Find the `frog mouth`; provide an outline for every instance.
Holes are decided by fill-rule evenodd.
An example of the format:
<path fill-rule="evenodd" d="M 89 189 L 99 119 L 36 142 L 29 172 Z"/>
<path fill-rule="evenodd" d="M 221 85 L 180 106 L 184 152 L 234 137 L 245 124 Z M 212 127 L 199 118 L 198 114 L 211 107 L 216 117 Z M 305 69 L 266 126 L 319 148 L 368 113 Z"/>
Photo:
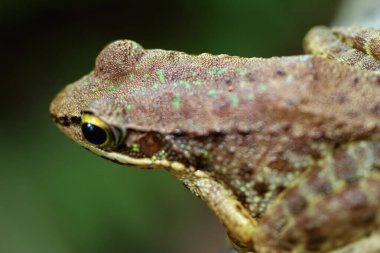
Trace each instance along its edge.
<path fill-rule="evenodd" d="M 148 169 L 165 169 L 173 171 L 178 172 L 184 171 L 186 168 L 184 164 L 177 162 L 173 162 L 166 159 L 158 160 L 154 160 L 150 158 L 134 158 L 127 155 L 115 152 L 110 151 L 106 151 L 97 147 L 90 145 L 85 145 L 81 143 L 81 145 L 90 151 L 106 159 L 122 165 L 135 168 Z"/>
<path fill-rule="evenodd" d="M 101 156 L 106 159 L 110 160 L 116 163 L 121 164 L 126 166 L 149 169 L 167 169 L 177 171 L 182 171 L 186 168 L 185 167 L 182 163 L 176 162 L 171 162 L 165 159 L 161 160 L 154 160 L 147 158 L 140 158 L 138 159 L 130 157 L 126 155 L 114 152 L 107 152 L 96 148 L 96 150 L 92 149 L 89 150 Z"/>
<path fill-rule="evenodd" d="M 167 169 L 172 171 L 179 172 L 183 171 L 187 168 L 181 163 L 177 162 L 173 162 L 165 159 L 159 160 L 155 160 L 148 158 L 134 158 L 127 155 L 115 152 L 110 151 L 106 151 L 97 147 L 91 145 L 87 145 L 83 143 L 80 143 L 83 147 L 92 152 L 106 159 L 119 164 L 126 166 L 135 168 L 148 169 Z"/>
<path fill-rule="evenodd" d="M 53 114 L 52 115 L 53 121 L 56 123 L 60 130 L 66 134 L 66 135 L 86 149 L 104 158 L 112 161 L 116 163 L 128 166 L 135 167 L 150 167 L 156 164 L 152 160 L 148 158 L 133 158 L 116 152 L 108 151 L 99 148 L 88 143 L 83 139 L 80 128 L 81 122 L 81 117 L 74 116 L 70 117 L 66 116 L 59 117 Z M 161 165 L 167 165 L 166 163 Z"/>
<path fill-rule="evenodd" d="M 182 163 L 170 161 L 165 159 L 159 160 L 155 160 L 148 158 L 134 158 L 127 155 L 116 152 L 109 150 L 104 150 L 100 148 L 90 144 L 84 140 L 81 131 L 81 118 L 76 116 L 70 116 L 72 117 L 65 116 L 59 117 L 53 114 L 52 115 L 53 120 L 61 131 L 65 133 L 68 137 L 76 142 L 81 146 L 90 151 L 106 159 L 119 164 L 130 167 L 146 169 L 166 169 L 176 171 L 183 171 L 186 167 Z"/>

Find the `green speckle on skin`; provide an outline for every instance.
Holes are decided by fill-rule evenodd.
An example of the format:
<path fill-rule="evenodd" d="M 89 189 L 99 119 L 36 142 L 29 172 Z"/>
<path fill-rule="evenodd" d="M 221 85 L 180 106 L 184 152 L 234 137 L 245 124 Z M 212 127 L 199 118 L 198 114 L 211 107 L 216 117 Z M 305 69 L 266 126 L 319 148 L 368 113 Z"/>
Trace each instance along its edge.
<path fill-rule="evenodd" d="M 124 63 L 121 59 L 119 59 L 115 62 L 120 65 Z"/>
<path fill-rule="evenodd" d="M 212 74 L 216 74 L 218 70 L 218 67 L 216 66 L 214 66 L 210 68 L 208 72 Z"/>
<path fill-rule="evenodd" d="M 135 79 L 135 75 L 134 74 L 130 74 L 128 77 L 128 81 L 133 81 Z"/>
<path fill-rule="evenodd" d="M 150 76 L 150 74 L 149 73 L 145 73 L 143 76 L 144 79 L 148 79 Z"/>
<path fill-rule="evenodd" d="M 86 80 L 83 81 L 78 84 L 81 86 L 86 86 L 90 83 Z"/>
<path fill-rule="evenodd" d="M 134 152 L 140 152 L 140 148 L 138 144 L 132 144 L 131 150 Z"/>
<path fill-rule="evenodd" d="M 68 86 L 66 87 L 68 88 L 66 88 L 68 92 L 72 92 L 74 90 L 74 86 L 70 85 Z"/>
<path fill-rule="evenodd" d="M 163 150 L 160 150 L 158 154 L 159 154 L 160 157 L 165 157 L 167 153 L 166 154 L 166 150 L 162 149 Z"/>
<path fill-rule="evenodd" d="M 194 77 L 198 75 L 198 73 L 196 72 L 192 72 L 192 77 Z"/>
<path fill-rule="evenodd" d="M 226 72 L 227 70 L 227 68 L 222 68 L 216 73 L 219 75 L 220 75 Z"/>
<path fill-rule="evenodd" d="M 212 66 L 208 71 L 210 73 L 216 75 L 214 74 L 220 75 L 226 72 L 227 70 L 227 68 L 220 68 L 216 66 Z"/>
<path fill-rule="evenodd" d="M 268 85 L 266 84 L 260 84 L 259 89 L 260 92 L 263 93 L 267 92 L 268 90 Z"/>
<path fill-rule="evenodd" d="M 184 120 L 179 120 L 177 123 L 177 127 L 179 128 L 183 128 L 185 124 L 183 121 Z"/>
<path fill-rule="evenodd" d="M 108 91 L 112 93 L 113 92 L 117 91 L 118 90 L 117 86 L 111 85 L 110 84 L 107 88 Z"/>
<path fill-rule="evenodd" d="M 160 84 L 156 83 L 155 84 L 154 83 L 152 87 L 155 89 L 158 89 L 160 86 Z"/>
<path fill-rule="evenodd" d="M 99 88 L 98 87 L 94 87 L 90 89 L 92 90 L 90 91 L 95 92 L 99 91 Z"/>
<path fill-rule="evenodd" d="M 155 155 L 154 154 L 151 158 L 152 161 L 156 161 L 157 160 L 157 156 Z"/>
<path fill-rule="evenodd" d="M 172 104 L 175 109 L 179 109 L 181 106 L 181 95 L 179 94 L 175 94 L 173 98 Z"/>
<path fill-rule="evenodd" d="M 239 96 L 238 98 L 237 94 L 231 94 L 229 98 L 232 106 L 234 107 L 238 106 L 239 102 Z"/>
<path fill-rule="evenodd" d="M 185 80 L 180 80 L 178 81 L 172 83 L 172 84 L 174 87 L 183 86 L 187 89 L 193 88 L 192 87 L 192 86 L 189 81 Z"/>
<path fill-rule="evenodd" d="M 117 91 L 124 87 L 125 86 L 124 84 L 120 84 L 119 86 L 111 84 L 109 84 L 107 88 L 108 91 L 112 93 Z"/>
<path fill-rule="evenodd" d="M 133 109 L 133 105 L 129 103 L 127 105 L 127 110 L 132 110 Z"/>
<path fill-rule="evenodd" d="M 158 78 L 161 83 L 165 82 L 165 74 L 164 70 L 160 69 L 156 71 L 157 76 Z"/>
<path fill-rule="evenodd" d="M 218 96 L 219 92 L 218 90 L 212 89 L 208 91 L 207 94 L 208 96 L 213 97 L 214 97 L 214 98 Z"/>
<path fill-rule="evenodd" d="M 208 158 L 209 156 L 210 158 L 210 154 L 207 150 L 203 150 L 202 152 L 204 157 Z"/>
<path fill-rule="evenodd" d="M 294 79 L 294 77 L 291 73 L 290 75 L 288 75 L 286 79 L 286 83 L 289 85 L 293 83 Z"/>
<path fill-rule="evenodd" d="M 247 71 L 246 69 L 242 69 L 240 70 L 239 71 L 239 75 L 244 75 L 248 72 Z"/>
<path fill-rule="evenodd" d="M 254 92 L 250 92 L 248 95 L 248 99 L 250 100 L 254 100 L 255 98 Z"/>
<path fill-rule="evenodd" d="M 190 89 L 192 87 L 190 83 L 188 81 L 184 80 L 180 80 L 179 83 L 181 85 L 185 86 L 186 89 Z"/>
<path fill-rule="evenodd" d="M 198 86 L 202 85 L 202 80 L 196 80 L 192 83 L 194 83 L 194 85 Z"/>
<path fill-rule="evenodd" d="M 239 84 L 241 85 L 239 86 L 243 88 L 248 86 L 250 84 L 246 81 L 241 81 Z"/>

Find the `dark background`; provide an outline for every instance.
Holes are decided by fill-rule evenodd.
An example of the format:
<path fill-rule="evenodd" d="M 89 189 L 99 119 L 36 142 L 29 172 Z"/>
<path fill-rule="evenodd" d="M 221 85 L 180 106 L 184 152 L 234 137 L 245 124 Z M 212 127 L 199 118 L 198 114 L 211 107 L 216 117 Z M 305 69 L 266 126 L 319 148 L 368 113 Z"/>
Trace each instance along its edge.
<path fill-rule="evenodd" d="M 179 50 L 195 54 L 206 52 L 217 54 L 224 53 L 232 55 L 269 57 L 302 53 L 302 37 L 309 28 L 315 25 L 330 23 L 340 1 L 326 0 L 311 1 L 299 0 L 230 0 L 108 1 L 38 0 L 22 1 L 0 0 L 0 73 L 1 79 L 0 212 L 0 253 L 120 253 L 124 252 L 213 253 L 221 252 L 224 241 L 224 231 L 202 202 L 195 197 L 165 171 L 144 171 L 123 167 L 99 158 L 76 145 L 57 130 L 49 117 L 48 108 L 50 101 L 61 88 L 90 71 L 93 67 L 96 55 L 108 42 L 124 38 L 133 39 L 147 48 L 158 48 Z"/>

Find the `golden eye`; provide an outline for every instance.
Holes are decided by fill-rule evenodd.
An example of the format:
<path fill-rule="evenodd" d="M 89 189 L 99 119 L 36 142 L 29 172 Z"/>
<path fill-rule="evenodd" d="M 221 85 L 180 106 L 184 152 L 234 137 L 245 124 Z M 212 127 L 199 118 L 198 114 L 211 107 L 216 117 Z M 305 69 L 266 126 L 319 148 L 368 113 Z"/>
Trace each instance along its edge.
<path fill-rule="evenodd" d="M 121 131 L 118 129 L 109 125 L 103 121 L 99 118 L 93 115 L 86 113 L 82 115 L 81 122 L 82 133 L 85 139 L 90 143 L 100 147 L 112 146 L 116 146 L 121 142 L 122 136 Z"/>

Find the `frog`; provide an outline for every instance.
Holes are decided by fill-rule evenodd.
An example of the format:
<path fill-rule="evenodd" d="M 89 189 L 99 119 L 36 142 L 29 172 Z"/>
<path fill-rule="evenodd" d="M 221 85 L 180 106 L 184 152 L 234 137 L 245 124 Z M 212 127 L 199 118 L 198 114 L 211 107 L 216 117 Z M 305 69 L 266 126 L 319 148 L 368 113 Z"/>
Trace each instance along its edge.
<path fill-rule="evenodd" d="M 231 56 L 226 54 L 215 55 L 209 54 L 190 55 L 183 52 L 158 49 L 146 49 L 132 40 L 118 40 L 107 45 L 96 58 L 95 69 L 85 76 L 63 88 L 50 103 L 50 111 L 53 121 L 67 136 L 86 149 L 108 160 L 133 168 L 166 170 L 204 201 L 224 227 L 234 249 L 241 253 L 311 253 L 380 252 L 380 30 L 364 27 L 319 27 L 310 30 L 304 40 L 305 54 L 265 58 Z"/>

